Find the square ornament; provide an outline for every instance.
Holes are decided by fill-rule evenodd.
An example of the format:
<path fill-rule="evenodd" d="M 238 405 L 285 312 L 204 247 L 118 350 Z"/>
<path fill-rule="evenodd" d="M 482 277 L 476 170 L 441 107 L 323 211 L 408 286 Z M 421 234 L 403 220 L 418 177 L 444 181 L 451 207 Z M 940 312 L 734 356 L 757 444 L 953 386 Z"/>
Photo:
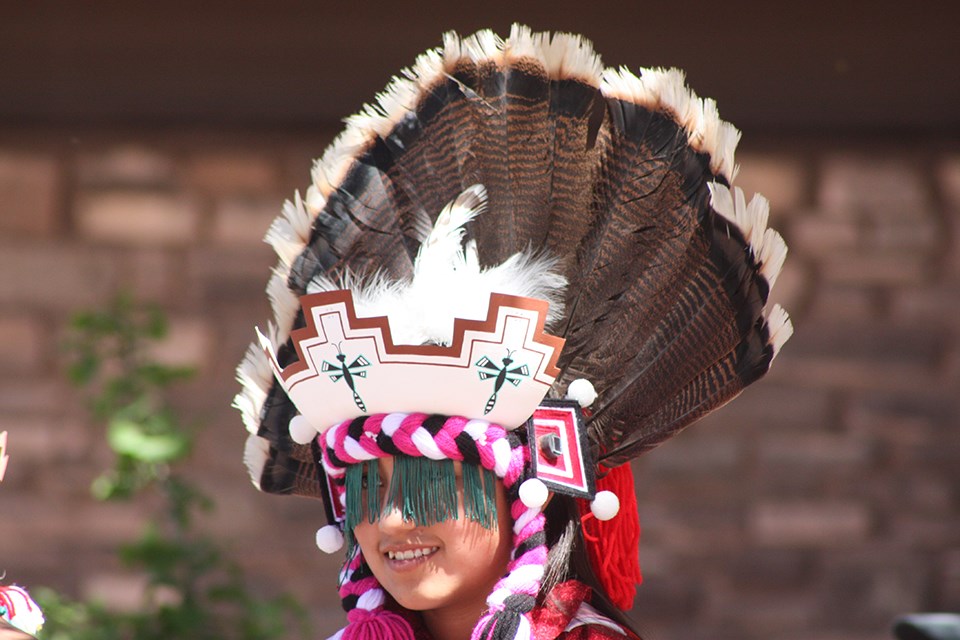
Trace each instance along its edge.
<path fill-rule="evenodd" d="M 592 499 L 595 494 L 595 468 L 590 451 L 586 428 L 581 407 L 576 401 L 545 399 L 527 422 L 528 441 L 534 473 L 551 491 L 582 498 Z"/>

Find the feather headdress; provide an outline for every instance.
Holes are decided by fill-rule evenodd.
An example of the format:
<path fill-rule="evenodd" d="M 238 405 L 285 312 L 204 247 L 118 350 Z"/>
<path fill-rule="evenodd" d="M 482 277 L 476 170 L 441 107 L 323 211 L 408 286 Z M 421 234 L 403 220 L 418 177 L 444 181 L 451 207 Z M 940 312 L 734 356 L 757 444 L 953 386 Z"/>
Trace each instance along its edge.
<path fill-rule="evenodd" d="M 286 205 L 266 236 L 280 258 L 267 289 L 275 316 L 261 344 L 253 344 L 237 373 L 244 389 L 235 399 L 250 433 L 245 458 L 254 483 L 263 491 L 320 497 L 324 493 L 316 443 L 299 445 L 289 430 L 298 410 L 288 393 L 311 366 L 314 380 L 324 371 L 354 391 L 344 410 L 358 415 L 370 412 L 356 380 L 370 363 L 370 355 L 347 355 L 345 341 L 360 335 L 379 354 L 401 352 L 411 359 L 468 357 L 444 349 L 462 348 L 473 330 L 506 331 L 500 326 L 530 310 L 524 341 L 538 360 L 542 394 L 563 398 L 574 379 L 590 380 L 597 395 L 586 423 L 593 460 L 609 470 L 645 452 L 731 399 L 764 374 L 792 331 L 787 313 L 766 303 L 787 251 L 779 234 L 767 228 L 768 202 L 732 186 L 738 130 L 720 119 L 715 103 L 687 89 L 682 71 L 605 69 L 589 42 L 577 35 L 537 33 L 516 25 L 505 41 L 486 30 L 465 38 L 448 33 L 442 47 L 425 53 L 347 123 L 347 127 L 312 168 L 313 185 Z M 309 350 L 321 343 L 339 358 L 339 365 Z M 520 302 L 531 297 L 547 301 L 549 312 Z M 480 406 L 455 414 L 477 419 Z M 349 455 L 331 440 L 331 455 Z M 513 355 L 507 350 L 498 385 Z M 336 295 L 350 289 L 350 301 Z"/>
<path fill-rule="evenodd" d="M 714 102 L 692 93 L 679 70 L 604 69 L 589 43 L 577 35 L 535 33 L 516 25 L 505 42 L 487 30 L 466 38 L 447 33 L 442 48 L 426 52 L 358 113 L 313 168 L 313 184 L 287 204 L 266 235 L 280 258 L 267 290 L 276 315 L 268 330 L 282 360 L 294 356 L 290 333 L 304 323 L 297 299 L 305 293 L 363 283 L 361 301 L 371 315 L 387 315 L 409 343 L 449 341 L 454 310 L 429 322 L 393 320 L 399 298 L 408 297 L 407 316 L 423 315 L 419 295 L 447 301 L 447 294 L 431 296 L 436 261 L 476 275 L 510 271 L 503 279 L 524 285 L 531 273 L 547 272 L 546 282 L 517 294 L 551 298 L 567 282 L 560 304 L 553 305 L 556 334 L 565 339 L 554 394 L 561 396 L 572 379 L 588 378 L 600 395 L 588 428 L 605 466 L 616 466 L 653 447 L 739 393 L 764 373 L 792 329 L 784 311 L 764 307 L 787 250 L 779 235 L 767 227 L 767 202 L 758 196 L 747 204 L 741 190 L 731 187 L 738 130 L 720 119 Z M 290 441 L 286 426 L 297 411 L 273 376 L 260 345 L 254 343 L 237 372 L 244 389 L 235 401 L 251 434 L 246 460 L 255 483 L 266 492 L 318 494 L 317 472 L 309 448 Z M 454 295 L 473 289 L 450 282 Z M 502 290 L 503 282 L 490 282 L 486 290 Z M 484 295 L 466 296 L 486 307 Z"/>

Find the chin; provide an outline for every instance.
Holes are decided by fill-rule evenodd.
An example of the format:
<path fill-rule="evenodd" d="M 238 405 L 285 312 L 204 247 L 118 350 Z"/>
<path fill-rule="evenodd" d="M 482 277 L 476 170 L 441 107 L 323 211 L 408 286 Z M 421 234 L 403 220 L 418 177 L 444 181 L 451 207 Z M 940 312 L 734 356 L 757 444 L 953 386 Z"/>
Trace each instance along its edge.
<path fill-rule="evenodd" d="M 430 592 L 429 590 L 415 589 L 408 589 L 397 595 L 391 594 L 399 605 L 405 609 L 412 611 L 422 612 L 440 608 L 447 604 L 446 599 Z"/>

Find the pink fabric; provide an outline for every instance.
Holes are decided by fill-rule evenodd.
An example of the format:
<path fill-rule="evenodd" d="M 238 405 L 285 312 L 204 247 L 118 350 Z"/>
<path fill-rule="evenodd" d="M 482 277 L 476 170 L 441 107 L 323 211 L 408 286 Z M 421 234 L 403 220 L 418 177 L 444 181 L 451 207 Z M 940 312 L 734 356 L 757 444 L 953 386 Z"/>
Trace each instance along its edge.
<path fill-rule="evenodd" d="M 356 608 L 348 612 L 348 625 L 344 630 L 341 640 L 415 640 L 413 630 L 408 622 L 402 617 L 395 613 L 381 609 L 372 611 Z"/>
<path fill-rule="evenodd" d="M 380 434 L 382 423 L 384 416 L 383 414 L 377 414 L 367 419 L 364 425 L 365 431 L 375 434 Z M 360 439 L 359 443 L 363 450 L 378 457 L 383 454 L 376 442 L 376 438 L 365 437 Z"/>
<path fill-rule="evenodd" d="M 377 588 L 379 585 L 377 581 L 374 577 L 370 577 L 354 582 L 345 582 L 341 587 L 338 594 L 343 598 L 352 595 L 360 595 L 373 588 Z"/>
<path fill-rule="evenodd" d="M 463 456 L 458 447 L 455 439 L 462 433 L 463 428 L 467 421 L 465 418 L 455 417 L 451 417 L 446 422 L 443 428 L 434 436 L 434 440 L 438 447 L 449 459 L 458 460 L 462 460 Z"/>
<path fill-rule="evenodd" d="M 512 486 L 522 474 L 526 465 L 528 458 L 528 452 L 527 447 L 519 447 L 511 451 L 511 457 L 507 472 L 503 478 L 505 485 Z"/>

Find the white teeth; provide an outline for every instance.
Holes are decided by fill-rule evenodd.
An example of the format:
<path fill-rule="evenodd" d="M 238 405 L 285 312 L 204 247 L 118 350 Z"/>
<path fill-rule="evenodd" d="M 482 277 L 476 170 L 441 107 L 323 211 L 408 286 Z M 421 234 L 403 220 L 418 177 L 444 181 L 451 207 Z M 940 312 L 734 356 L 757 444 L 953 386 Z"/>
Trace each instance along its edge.
<path fill-rule="evenodd" d="M 428 548 L 421 548 L 396 552 L 388 550 L 387 555 L 390 560 L 410 560 L 431 555 L 440 549 L 437 547 L 432 547 Z"/>

